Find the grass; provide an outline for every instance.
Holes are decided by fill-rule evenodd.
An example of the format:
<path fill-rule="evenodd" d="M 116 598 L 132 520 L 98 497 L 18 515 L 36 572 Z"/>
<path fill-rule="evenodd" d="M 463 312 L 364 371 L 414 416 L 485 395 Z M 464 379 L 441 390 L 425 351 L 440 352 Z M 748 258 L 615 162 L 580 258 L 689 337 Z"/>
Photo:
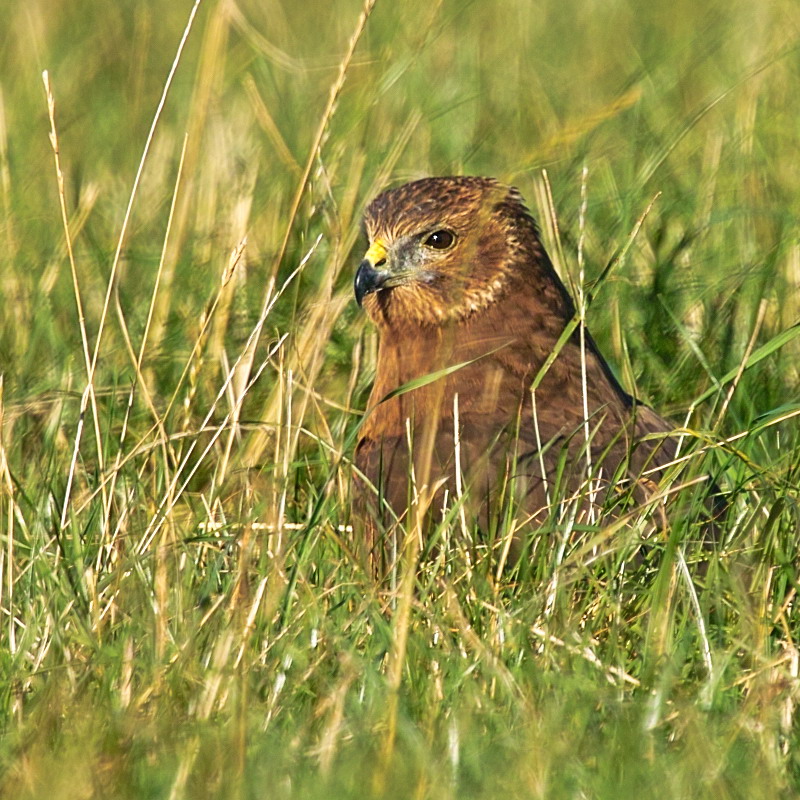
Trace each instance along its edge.
<path fill-rule="evenodd" d="M 800 173 L 796 170 L 800 11 L 791 0 L 723 3 L 541 2 L 300 3 L 203 1 L 176 61 L 192 3 L 41 2 L 5 8 L 6 37 L 0 52 L 0 287 L 4 318 L 0 333 L 0 795 L 19 798 L 460 797 L 792 797 L 800 791 L 796 565 L 800 472 L 800 338 L 795 338 L 800 311 Z M 697 436 L 696 470 L 717 474 L 732 503 L 719 552 L 710 558 L 687 544 L 683 569 L 678 545 L 699 509 L 693 486 L 677 491 L 666 527 L 640 562 L 627 560 L 645 522 L 570 538 L 568 530 L 531 531 L 531 558 L 519 569 L 500 570 L 484 543 L 464 541 L 457 521 L 440 532 L 451 545 L 406 562 L 395 585 L 377 585 L 355 559 L 349 534 L 349 458 L 374 369 L 376 336 L 352 301 L 351 280 L 360 253 L 359 210 L 380 188 L 414 176 L 455 173 L 490 174 L 517 184 L 528 199 L 564 277 L 595 286 L 588 324 L 626 386 Z M 177 66 L 145 160 L 141 156 L 172 64 Z M 61 182 L 55 164 L 43 70 L 48 70 Z"/>

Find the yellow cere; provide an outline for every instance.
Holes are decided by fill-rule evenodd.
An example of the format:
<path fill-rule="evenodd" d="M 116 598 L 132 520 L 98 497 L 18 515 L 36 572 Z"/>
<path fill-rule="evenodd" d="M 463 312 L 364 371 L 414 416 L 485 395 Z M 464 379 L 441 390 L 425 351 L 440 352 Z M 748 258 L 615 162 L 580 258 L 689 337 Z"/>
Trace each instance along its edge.
<path fill-rule="evenodd" d="M 365 259 L 369 261 L 374 266 L 375 266 L 387 258 L 387 250 L 385 244 L 382 239 L 376 239 L 370 246 L 365 255 Z"/>

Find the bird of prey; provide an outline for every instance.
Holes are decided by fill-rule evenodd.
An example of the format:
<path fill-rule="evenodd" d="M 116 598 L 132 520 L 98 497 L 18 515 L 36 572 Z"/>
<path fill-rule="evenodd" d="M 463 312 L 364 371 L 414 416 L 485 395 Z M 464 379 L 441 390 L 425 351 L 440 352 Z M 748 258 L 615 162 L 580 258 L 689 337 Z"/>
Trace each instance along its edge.
<path fill-rule="evenodd" d="M 378 195 L 367 208 L 363 222 L 370 245 L 355 275 L 355 296 L 379 330 L 377 373 L 355 453 L 356 511 L 373 552 L 381 550 L 381 538 L 392 523 L 410 522 L 416 506 L 423 502 L 429 523 L 449 507 L 485 528 L 510 508 L 523 532 L 525 522 L 539 523 L 573 503 L 577 513 L 587 517 L 610 505 L 626 486 L 628 502 L 640 502 L 675 455 L 675 440 L 665 435 L 674 427 L 623 390 L 588 332 L 575 325 L 575 306 L 542 245 L 536 225 L 518 191 L 489 177 L 435 177 L 415 181 Z"/>

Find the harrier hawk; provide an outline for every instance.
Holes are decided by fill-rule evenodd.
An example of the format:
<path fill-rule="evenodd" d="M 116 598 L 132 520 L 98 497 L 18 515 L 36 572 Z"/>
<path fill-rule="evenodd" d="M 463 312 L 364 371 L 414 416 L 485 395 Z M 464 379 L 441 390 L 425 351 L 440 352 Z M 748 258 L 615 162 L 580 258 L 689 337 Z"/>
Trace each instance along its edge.
<path fill-rule="evenodd" d="M 370 245 L 355 277 L 355 296 L 380 331 L 376 378 L 355 454 L 358 515 L 365 517 L 370 548 L 378 548 L 380 536 L 393 521 L 409 518 L 420 501 L 429 519 L 455 507 L 478 525 L 491 525 L 491 515 L 511 508 L 516 520 L 541 522 L 573 501 L 584 517 L 610 505 L 623 487 L 632 487 L 627 496 L 641 499 L 643 487 L 660 478 L 660 469 L 675 456 L 675 440 L 664 436 L 673 427 L 623 390 L 589 334 L 574 326 L 575 306 L 542 246 L 536 225 L 517 190 L 486 177 L 439 177 L 415 181 L 379 195 L 367 208 L 364 221 Z M 574 331 L 558 344 L 571 322 Z M 542 377 L 547 359 L 558 351 Z"/>

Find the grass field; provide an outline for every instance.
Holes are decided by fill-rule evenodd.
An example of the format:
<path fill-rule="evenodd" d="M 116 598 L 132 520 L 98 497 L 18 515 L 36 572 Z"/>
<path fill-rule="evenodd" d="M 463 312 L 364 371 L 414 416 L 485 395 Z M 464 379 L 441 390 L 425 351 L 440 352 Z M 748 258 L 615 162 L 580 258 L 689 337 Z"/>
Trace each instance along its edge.
<path fill-rule="evenodd" d="M 5 1 L 0 56 L 0 796 L 11 798 L 789 798 L 800 794 L 797 553 L 800 490 L 800 278 L 800 8 L 794 0 L 657 0 L 376 1 L 203 0 L 193 17 L 192 2 Z M 521 188 L 564 277 L 578 280 L 580 239 L 590 285 L 612 263 L 588 310 L 589 325 L 624 385 L 693 434 L 695 474 L 714 473 L 731 500 L 718 553 L 681 546 L 686 520 L 699 513 L 696 485 L 678 488 L 645 560 L 627 560 L 646 521 L 574 536 L 530 531 L 532 558 L 518 569 L 500 569 L 487 547 L 446 530 L 450 546 L 404 564 L 400 579 L 377 585 L 355 557 L 349 532 L 349 460 L 374 371 L 377 337 L 352 299 L 352 277 L 363 250 L 359 213 L 377 190 L 418 176 L 453 173 L 494 175 Z"/>

